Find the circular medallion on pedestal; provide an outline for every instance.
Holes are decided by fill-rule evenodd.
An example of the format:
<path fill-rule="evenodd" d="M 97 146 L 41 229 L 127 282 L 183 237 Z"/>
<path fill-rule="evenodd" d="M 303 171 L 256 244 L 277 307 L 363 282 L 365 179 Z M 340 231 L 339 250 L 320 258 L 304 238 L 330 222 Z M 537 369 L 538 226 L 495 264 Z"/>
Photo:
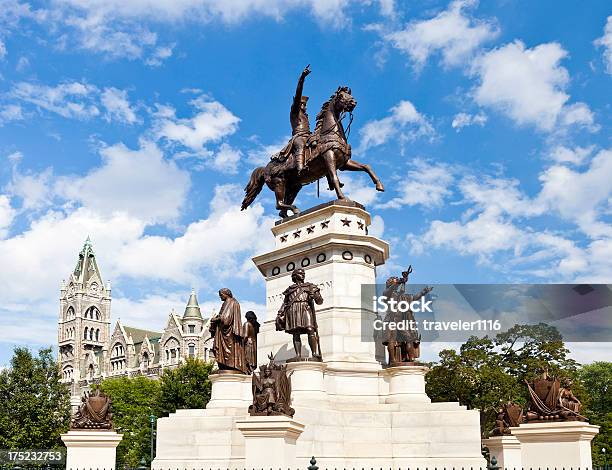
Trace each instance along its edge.
<path fill-rule="evenodd" d="M 310 265 L 310 261 L 309 258 L 304 258 L 303 260 L 302 258 L 301 265 L 302 267 L 306 267 Z"/>
<path fill-rule="evenodd" d="M 321 253 L 317 255 L 316 260 L 319 263 L 324 262 L 326 260 L 326 256 L 325 253 Z"/>
<path fill-rule="evenodd" d="M 345 260 L 351 260 L 353 259 L 353 255 L 351 251 L 347 250 L 342 253 L 342 258 Z"/>
<path fill-rule="evenodd" d="M 286 271 L 289 272 L 293 271 L 295 268 L 295 263 L 293 262 L 289 262 L 286 267 Z"/>

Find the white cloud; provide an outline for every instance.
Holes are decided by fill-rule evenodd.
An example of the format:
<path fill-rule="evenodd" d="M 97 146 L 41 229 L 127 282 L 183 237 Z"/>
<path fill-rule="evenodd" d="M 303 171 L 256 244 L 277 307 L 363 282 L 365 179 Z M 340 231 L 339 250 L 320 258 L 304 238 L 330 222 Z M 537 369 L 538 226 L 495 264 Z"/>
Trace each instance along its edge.
<path fill-rule="evenodd" d="M 0 107 L 0 126 L 7 122 L 23 120 L 25 118 L 24 115 L 23 110 L 21 106 L 17 104 L 9 104 Z"/>
<path fill-rule="evenodd" d="M 341 176 L 342 181 L 345 186 L 343 188 L 345 193 L 350 199 L 360 203 L 367 207 L 375 202 L 380 194 L 375 188 L 369 177 L 357 176 L 354 174 L 349 175 L 346 171 Z M 326 179 L 322 179 L 320 183 L 327 185 Z"/>
<path fill-rule="evenodd" d="M 118 212 L 124 212 L 135 218 L 151 223 L 169 222 L 176 219 L 179 215 L 190 187 L 190 178 L 187 172 L 178 168 L 174 162 L 165 160 L 161 151 L 155 144 L 144 141 L 138 150 L 131 150 L 121 143 L 104 148 L 100 151 L 103 161 L 102 166 L 94 169 L 84 176 L 64 177 L 58 179 L 55 189 L 57 194 L 70 201 L 76 201 L 100 214 L 109 215 Z"/>
<path fill-rule="evenodd" d="M 593 127 L 593 116 L 587 105 L 583 103 L 567 104 L 570 97 L 565 91 L 569 82 L 569 73 L 560 63 L 568 54 L 558 43 L 545 43 L 529 49 L 519 40 L 488 52 L 476 59 L 473 65 L 473 72 L 477 74 L 480 82 L 473 93 L 478 104 L 491 107 L 505 114 L 520 125 L 531 124 L 542 130 L 551 131 L 557 126 L 566 126 L 580 124 L 589 127 Z"/>
<path fill-rule="evenodd" d="M 11 195 L 21 199 L 21 208 L 24 210 L 38 210 L 49 206 L 53 199 L 52 184 L 53 174 L 51 169 L 49 168 L 39 173 L 30 172 L 22 173 L 19 169 L 19 163 L 23 157 L 18 151 L 10 160 L 13 166 L 12 178 L 7 186 L 7 190 Z"/>
<path fill-rule="evenodd" d="M 420 205 L 427 208 L 439 207 L 443 204 L 444 200 L 452 194 L 450 187 L 454 181 L 453 170 L 447 165 L 439 163 L 434 163 L 419 159 L 415 159 L 410 162 L 411 169 L 404 174 L 397 178 L 396 186 L 398 190 L 399 196 L 392 199 L 386 203 L 378 204 L 376 208 L 387 208 L 398 209 L 406 205 L 409 206 Z"/>
<path fill-rule="evenodd" d="M 608 74 L 612 74 L 612 15 L 608 16 L 606 24 L 604 28 L 604 35 L 595 41 L 595 45 L 603 48 L 603 60 Z"/>
<path fill-rule="evenodd" d="M 129 101 L 127 91 L 111 87 L 101 90 L 97 87 L 85 82 L 67 81 L 54 86 L 28 82 L 17 83 L 14 88 L 7 96 L 15 102 L 5 106 L 0 112 L 0 120 L 10 120 L 23 119 L 23 104 L 32 104 L 40 110 L 52 112 L 66 118 L 83 119 L 89 119 L 101 116 L 108 121 L 114 121 L 131 124 L 141 121 Z"/>
<path fill-rule="evenodd" d="M 212 167 L 223 173 L 232 174 L 237 174 L 238 164 L 242 156 L 241 150 L 235 149 L 226 143 L 223 143 L 215 154 L 212 163 Z"/>
<path fill-rule="evenodd" d="M 105 118 L 109 121 L 114 120 L 130 124 L 137 123 L 139 119 L 136 114 L 129 101 L 127 91 L 125 90 L 120 90 L 113 87 L 103 89 L 99 99 L 106 110 Z"/>
<path fill-rule="evenodd" d="M 150 57 L 146 59 L 145 63 L 150 66 L 155 67 L 162 65 L 162 63 L 173 55 L 174 45 L 169 46 L 160 46 L 155 49 Z"/>
<path fill-rule="evenodd" d="M 361 139 L 358 152 L 363 152 L 372 147 L 384 144 L 393 138 L 399 138 L 400 141 L 410 141 L 422 136 L 433 136 L 435 132 L 428 118 L 417 111 L 414 105 L 409 100 L 403 100 L 389 110 L 390 115 L 379 120 L 373 120 L 366 123 L 360 130 Z"/>
<path fill-rule="evenodd" d="M 16 213 L 16 211 L 12 208 L 11 203 L 9 196 L 0 193 L 0 240 L 6 237 L 11 226 Z"/>
<path fill-rule="evenodd" d="M 429 19 L 420 21 L 415 20 L 411 22 L 402 30 L 386 34 L 384 38 L 395 47 L 409 56 L 417 68 L 421 68 L 430 56 L 436 53 L 440 53 L 442 57 L 442 63 L 446 66 L 455 66 L 464 63 L 485 42 L 494 38 L 499 34 L 496 26 L 490 21 L 478 20 L 465 14 L 465 10 L 476 6 L 478 2 L 473 0 L 456 0 L 450 3 L 448 9 Z"/>
<path fill-rule="evenodd" d="M 178 118 L 174 109 L 167 106 L 158 106 L 154 128 L 155 135 L 159 139 L 165 139 L 172 143 L 177 143 L 196 152 L 204 151 L 204 146 L 209 143 L 219 142 L 223 138 L 236 132 L 240 119 L 220 103 L 203 95 L 190 102 L 197 112 L 192 118 Z"/>
<path fill-rule="evenodd" d="M 484 113 L 480 112 L 476 114 L 470 114 L 462 112 L 455 115 L 451 124 L 452 128 L 456 129 L 458 133 L 463 127 L 474 125 L 478 125 L 482 127 L 487 121 L 487 117 Z"/>
<path fill-rule="evenodd" d="M 271 144 L 267 145 L 263 145 L 259 144 L 254 148 L 248 151 L 247 155 L 249 162 L 255 165 L 261 166 L 265 166 L 270 160 L 271 156 L 279 152 L 287 143 L 291 137 L 289 134 L 288 136 L 283 137 Z"/>
<path fill-rule="evenodd" d="M 53 87 L 34 83 L 21 82 L 16 84 L 11 94 L 15 98 L 22 101 L 33 104 L 39 108 L 53 112 L 67 118 L 72 118 L 87 119 L 96 116 L 100 114 L 99 110 L 96 105 L 91 102 L 92 98 L 96 93 L 96 87 L 86 83 L 74 82 L 65 82 Z"/>
<path fill-rule="evenodd" d="M 562 145 L 558 145 L 551 150 L 549 156 L 550 159 L 558 163 L 570 163 L 574 165 L 581 165 L 592 153 L 595 147 L 594 145 L 587 147 L 582 147 L 578 146 L 573 148 L 569 148 Z"/>
<path fill-rule="evenodd" d="M 4 58 L 7 54 L 6 46 L 2 40 L 0 40 L 0 60 L 4 59 Z"/>
<path fill-rule="evenodd" d="M 575 222 L 584 233 L 593 237 L 607 236 L 612 238 L 612 227 L 598 220 L 602 209 L 609 212 L 612 193 L 612 186 L 609 181 L 612 173 L 612 150 L 601 150 L 593 158 L 588 169 L 583 172 L 579 172 L 561 164 L 554 165 L 541 174 L 542 189 L 537 199 L 540 203 L 557 212 L 564 218 Z"/>

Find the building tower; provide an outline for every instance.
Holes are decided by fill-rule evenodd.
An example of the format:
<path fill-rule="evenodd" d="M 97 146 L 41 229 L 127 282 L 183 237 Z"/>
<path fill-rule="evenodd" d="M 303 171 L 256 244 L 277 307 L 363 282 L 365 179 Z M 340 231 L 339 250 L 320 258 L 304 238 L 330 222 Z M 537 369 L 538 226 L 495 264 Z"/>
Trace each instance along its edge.
<path fill-rule="evenodd" d="M 198 302 L 195 290 L 192 289 L 182 320 L 183 332 L 183 339 L 185 344 L 184 351 L 184 356 L 193 358 L 198 357 L 203 357 L 202 350 L 204 341 L 203 340 L 203 330 L 204 322 Z"/>
<path fill-rule="evenodd" d="M 83 387 L 87 386 L 107 373 L 106 369 L 110 331 L 110 314 L 111 294 L 110 283 L 104 285 L 96 260 L 91 241 L 88 236 L 78 257 L 76 267 L 69 277 L 68 282 L 62 281 L 60 296 L 60 307 L 58 325 L 58 352 L 63 382 L 70 385 L 71 395 L 78 395 Z"/>

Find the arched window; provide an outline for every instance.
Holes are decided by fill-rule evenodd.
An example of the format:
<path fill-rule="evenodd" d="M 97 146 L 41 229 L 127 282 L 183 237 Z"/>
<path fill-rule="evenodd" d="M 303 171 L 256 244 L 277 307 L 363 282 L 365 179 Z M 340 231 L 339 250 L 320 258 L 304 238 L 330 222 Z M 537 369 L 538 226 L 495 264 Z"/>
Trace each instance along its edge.
<path fill-rule="evenodd" d="M 88 327 L 85 327 L 84 332 L 84 339 L 87 339 L 88 337 Z"/>
<path fill-rule="evenodd" d="M 90 364 L 88 370 L 88 377 L 89 379 L 93 379 L 94 377 L 94 368 L 93 364 Z"/>
<path fill-rule="evenodd" d="M 144 352 L 142 358 L 142 364 L 144 368 L 148 368 L 149 366 L 149 357 L 148 353 Z"/>
<path fill-rule="evenodd" d="M 66 314 L 66 319 L 70 319 L 74 317 L 74 308 L 71 306 L 67 309 Z"/>
<path fill-rule="evenodd" d="M 89 331 L 89 339 L 92 340 L 93 340 L 94 336 L 94 330 L 92 327 Z"/>
<path fill-rule="evenodd" d="M 195 345 L 193 344 L 189 344 L 188 349 L 188 353 L 190 358 L 194 358 L 195 356 Z"/>
<path fill-rule="evenodd" d="M 99 341 L 99 336 L 100 330 L 98 329 L 96 329 L 95 336 L 95 340 L 98 341 Z"/>

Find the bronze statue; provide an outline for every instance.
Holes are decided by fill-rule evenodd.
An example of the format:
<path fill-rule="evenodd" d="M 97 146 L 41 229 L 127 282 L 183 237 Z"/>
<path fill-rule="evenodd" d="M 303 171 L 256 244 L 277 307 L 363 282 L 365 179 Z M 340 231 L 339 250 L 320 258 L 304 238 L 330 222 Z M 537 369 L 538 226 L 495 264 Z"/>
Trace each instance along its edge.
<path fill-rule="evenodd" d="M 98 430 L 109 430 L 113 429 L 111 406 L 112 403 L 109 397 L 98 389 L 89 393 L 85 391 L 82 397 L 82 402 L 73 419 L 72 419 L 70 428 L 73 430 L 81 430 L 85 429 Z"/>
<path fill-rule="evenodd" d="M 246 321 L 243 326 L 244 349 L 245 357 L 245 361 L 247 374 L 251 374 L 257 367 L 257 337 L 260 327 L 255 314 L 253 311 L 248 311 L 245 315 Z"/>
<path fill-rule="evenodd" d="M 554 377 L 549 377 L 547 371 L 544 371 L 541 377 L 534 380 L 531 384 L 526 381 L 530 396 L 529 410 L 526 414 L 526 421 L 544 420 L 559 421 L 586 421 L 586 418 L 579 413 L 581 408 L 581 403 L 573 394 L 571 390 L 571 381 L 565 378 L 563 388 L 559 379 Z"/>
<path fill-rule="evenodd" d="M 259 374 L 255 373 L 252 378 L 253 404 L 249 406 L 249 415 L 254 416 L 286 415 L 292 418 L 296 410 L 290 407 L 291 389 L 290 379 L 287 374 L 285 365 L 278 364 L 274 360 L 271 353 L 269 357 L 270 361 L 269 364 L 260 366 L 260 370 Z"/>
<path fill-rule="evenodd" d="M 310 70 L 308 65 L 301 74 L 291 108 L 290 119 L 292 127 L 292 136 L 288 143 L 279 153 L 272 156 L 271 160 L 266 167 L 259 167 L 254 170 L 245 189 L 245 196 L 241 206 L 243 211 L 253 202 L 265 183 L 275 194 L 277 208 L 281 217 L 286 218 L 290 209 L 295 214 L 301 212 L 293 203 L 302 186 L 309 184 L 325 176 L 330 189 L 334 189 L 338 199 L 345 199 L 336 170 L 349 171 L 365 171 L 370 177 L 378 191 L 384 191 L 383 185 L 369 165 L 351 160 L 351 147 L 347 141 L 353 110 L 356 106 L 356 101 L 351 94 L 351 89 L 347 87 L 339 87 L 329 100 L 322 105 L 321 111 L 317 114 L 315 129 L 311 135 L 306 106 L 307 97 L 302 96 L 303 83 Z M 351 116 L 346 133 L 342 122 L 347 112 Z"/>
<path fill-rule="evenodd" d="M 508 402 L 499 408 L 495 423 L 495 428 L 491 431 L 490 436 L 496 436 L 507 435 L 511 434 L 510 427 L 516 427 L 523 422 L 523 410 L 519 405 L 512 402 Z"/>
<path fill-rule="evenodd" d="M 302 361 L 302 349 L 301 334 L 307 334 L 313 359 L 322 361 L 314 303 L 321 305 L 323 301 L 319 288 L 313 283 L 305 282 L 305 271 L 299 267 L 292 272 L 291 278 L 294 283 L 283 292 L 284 301 L 276 317 L 276 331 L 285 331 L 293 336 L 293 342 L 296 356 L 293 360 Z"/>
<path fill-rule="evenodd" d="M 414 362 L 420 355 L 420 347 L 421 337 L 418 330 L 413 312 L 410 310 L 404 312 L 389 310 L 384 320 L 385 323 L 396 323 L 405 322 L 408 326 L 407 330 L 390 329 L 386 329 L 383 342 L 387 347 L 389 358 L 387 363 L 391 366 L 395 366 Z M 431 291 L 433 287 L 426 287 L 415 295 L 405 293 L 405 287 L 408 282 L 409 275 L 412 273 L 412 266 L 409 266 L 408 270 L 403 272 L 401 278 L 394 276 L 389 278 L 386 282 L 386 288 L 383 295 L 398 302 L 404 301 L 409 303 L 420 299 Z"/>
<path fill-rule="evenodd" d="M 240 306 L 230 290 L 226 288 L 222 288 L 219 292 L 219 296 L 223 303 L 219 312 L 211 318 L 210 325 L 210 332 L 214 339 L 212 350 L 218 364 L 220 371 L 235 371 L 243 373 L 247 373 L 243 342 L 243 333 Z"/>

